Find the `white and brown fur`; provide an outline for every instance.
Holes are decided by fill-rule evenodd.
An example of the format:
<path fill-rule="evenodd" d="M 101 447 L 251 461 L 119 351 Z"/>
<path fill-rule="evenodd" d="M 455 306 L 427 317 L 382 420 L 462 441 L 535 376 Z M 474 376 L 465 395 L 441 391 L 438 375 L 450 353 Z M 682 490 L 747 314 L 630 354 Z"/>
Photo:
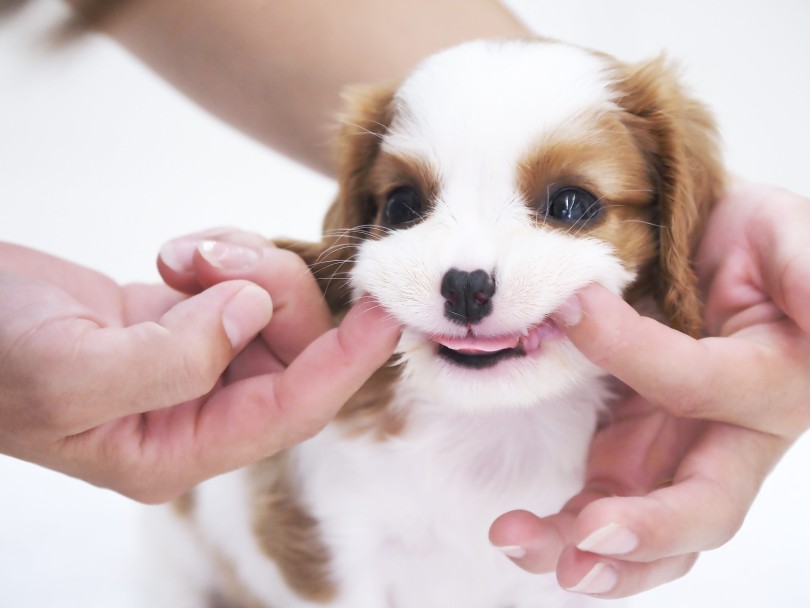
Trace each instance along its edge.
<path fill-rule="evenodd" d="M 293 608 L 530 608 L 586 605 L 591 600 L 560 590 L 553 575 L 527 575 L 488 544 L 488 528 L 497 515 L 520 507 L 542 515 L 556 512 L 581 486 L 589 441 L 609 395 L 603 375 L 543 320 L 581 287 L 598 281 L 638 305 L 655 301 L 660 314 L 675 327 L 696 336 L 701 330 L 701 311 L 690 261 L 705 218 L 723 183 L 713 123 L 703 107 L 685 95 L 665 59 L 627 66 L 605 55 L 552 41 L 474 42 L 431 57 L 400 85 L 353 89 L 339 135 L 339 195 L 326 217 L 322 244 L 284 243 L 309 261 L 337 318 L 365 291 L 406 327 L 395 359 L 354 396 L 334 422 L 314 438 L 267 461 L 203 483 L 174 510 L 178 529 L 185 531 L 199 594 L 173 598 L 173 605 L 199 605 L 203 598 L 217 606 Z M 465 324 L 448 318 L 440 283 L 450 268 L 471 272 L 484 268 L 495 284 L 490 314 Z M 479 369 L 439 356 L 437 340 L 485 341 L 529 333 L 544 325 L 538 349 Z M 597 197 L 599 213 L 588 221 L 565 222 L 549 216 L 549 199 L 566 187 L 580 187 Z M 407 226 L 383 227 L 390 193 L 405 186 L 418 194 L 422 205 L 418 219 Z"/>

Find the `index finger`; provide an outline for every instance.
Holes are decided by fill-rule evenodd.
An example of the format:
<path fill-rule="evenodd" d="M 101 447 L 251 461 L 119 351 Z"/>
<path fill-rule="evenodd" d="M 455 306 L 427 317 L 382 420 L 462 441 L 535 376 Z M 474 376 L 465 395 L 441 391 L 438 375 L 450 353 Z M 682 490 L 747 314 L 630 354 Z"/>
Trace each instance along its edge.
<path fill-rule="evenodd" d="M 557 322 L 568 339 L 591 361 L 628 385 L 651 403 L 679 416 L 696 417 L 767 429 L 768 421 L 762 418 L 769 408 L 767 401 L 782 399 L 776 393 L 764 395 L 761 387 L 774 385 L 774 380 L 782 375 L 767 344 L 724 338 L 706 338 L 697 340 L 640 314 L 620 298 L 602 286 L 594 284 L 577 293 L 578 314 L 567 314 Z"/>

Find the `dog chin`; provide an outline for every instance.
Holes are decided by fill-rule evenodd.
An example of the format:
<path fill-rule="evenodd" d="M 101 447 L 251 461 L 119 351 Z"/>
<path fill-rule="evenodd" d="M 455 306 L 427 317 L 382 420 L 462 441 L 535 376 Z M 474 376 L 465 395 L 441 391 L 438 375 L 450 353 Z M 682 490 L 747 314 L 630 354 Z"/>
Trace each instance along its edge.
<path fill-rule="evenodd" d="M 605 374 L 580 354 L 569 341 L 560 335 L 552 335 L 541 341 L 533 340 L 526 349 L 520 339 L 516 347 L 482 352 L 464 348 L 454 349 L 450 346 L 458 346 L 451 340 L 435 340 L 423 333 L 406 327 L 398 349 L 403 368 L 402 382 L 419 397 L 466 411 L 477 412 L 508 408 L 529 408 L 566 395 L 589 380 Z"/>

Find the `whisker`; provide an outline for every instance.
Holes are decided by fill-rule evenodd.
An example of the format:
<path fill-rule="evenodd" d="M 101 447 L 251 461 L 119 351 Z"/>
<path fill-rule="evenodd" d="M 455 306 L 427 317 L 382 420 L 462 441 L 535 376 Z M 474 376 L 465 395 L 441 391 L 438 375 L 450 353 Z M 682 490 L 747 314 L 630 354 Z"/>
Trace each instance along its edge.
<path fill-rule="evenodd" d="M 342 120 L 343 124 L 349 126 L 354 127 L 360 132 L 356 133 L 353 133 L 354 136 L 369 135 L 374 137 L 381 141 L 384 137 L 384 133 L 380 133 L 373 131 L 362 125 L 352 121 L 346 120 Z M 387 129 L 387 126 L 377 121 L 370 123 L 380 127 L 383 131 Z"/>

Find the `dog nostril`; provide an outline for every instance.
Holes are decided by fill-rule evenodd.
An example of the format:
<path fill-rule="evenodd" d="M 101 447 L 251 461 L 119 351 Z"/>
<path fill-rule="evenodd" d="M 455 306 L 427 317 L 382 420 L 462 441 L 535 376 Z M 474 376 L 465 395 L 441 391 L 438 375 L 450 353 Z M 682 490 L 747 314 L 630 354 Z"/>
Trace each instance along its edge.
<path fill-rule="evenodd" d="M 451 268 L 443 277 L 440 291 L 445 300 L 445 316 L 456 323 L 463 324 L 478 323 L 492 311 L 491 299 L 495 292 L 495 283 L 491 276 L 483 270 L 477 270 L 470 273 Z"/>

